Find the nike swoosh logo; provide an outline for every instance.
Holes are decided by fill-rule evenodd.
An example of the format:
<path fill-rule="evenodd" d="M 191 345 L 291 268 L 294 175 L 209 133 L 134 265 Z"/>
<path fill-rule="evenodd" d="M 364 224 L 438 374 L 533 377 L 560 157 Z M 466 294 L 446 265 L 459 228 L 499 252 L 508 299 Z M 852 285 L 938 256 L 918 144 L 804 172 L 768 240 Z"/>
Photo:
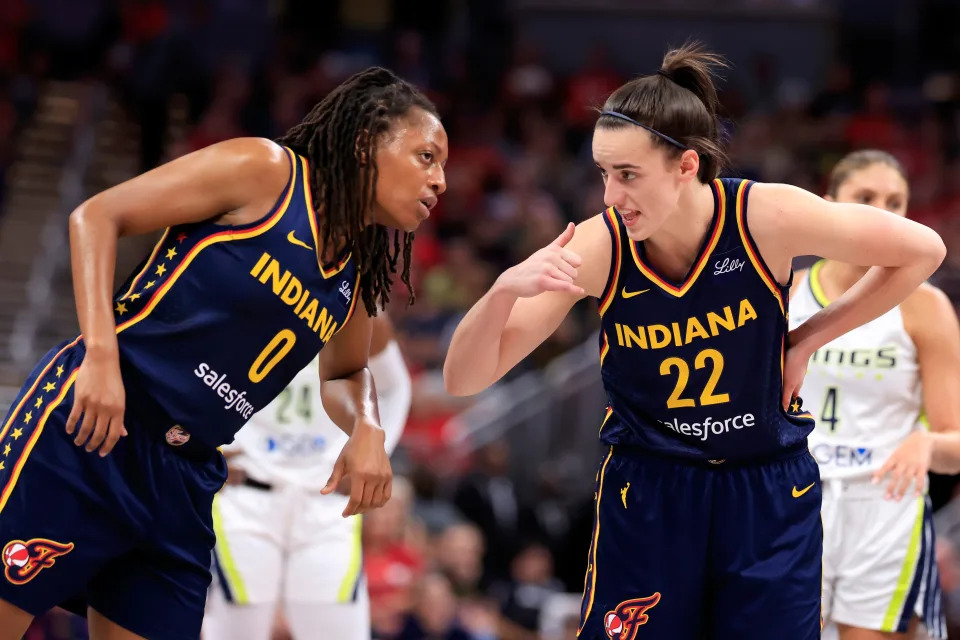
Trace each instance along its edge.
<path fill-rule="evenodd" d="M 307 244 L 301 241 L 294 236 L 293 229 L 287 234 L 287 240 L 291 243 L 298 246 L 305 248 L 312 251 L 315 249 Z"/>
<path fill-rule="evenodd" d="M 626 299 L 648 292 L 651 289 L 647 289 L 638 291 L 628 292 L 624 286 L 622 293 L 622 297 Z"/>
<path fill-rule="evenodd" d="M 810 485 L 799 491 L 795 485 L 792 490 L 792 495 L 794 498 L 798 498 L 802 496 L 810 490 L 816 483 L 811 483 Z"/>

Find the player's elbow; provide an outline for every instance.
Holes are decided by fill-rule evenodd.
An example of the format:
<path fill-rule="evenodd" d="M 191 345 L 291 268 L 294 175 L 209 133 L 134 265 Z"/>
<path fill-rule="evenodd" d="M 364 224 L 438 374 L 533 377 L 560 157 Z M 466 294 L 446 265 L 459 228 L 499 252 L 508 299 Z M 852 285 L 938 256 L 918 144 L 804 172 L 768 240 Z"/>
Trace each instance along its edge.
<path fill-rule="evenodd" d="M 443 376 L 444 388 L 447 393 L 453 396 L 462 397 L 474 395 L 485 389 L 488 385 L 484 385 L 475 380 L 471 380 L 467 372 L 463 370 L 451 365 L 449 357 L 444 363 L 443 372 Z"/>
<path fill-rule="evenodd" d="M 945 259 L 947 250 L 944 242 L 938 233 L 929 227 L 922 227 L 921 232 L 921 236 L 918 240 L 916 252 L 916 261 L 921 263 L 928 269 L 928 275 L 933 273 Z"/>
<path fill-rule="evenodd" d="M 947 248 L 941 236 L 936 232 L 931 229 L 930 231 L 933 237 L 931 241 L 931 260 L 934 262 L 934 271 L 941 265 L 947 254 Z"/>

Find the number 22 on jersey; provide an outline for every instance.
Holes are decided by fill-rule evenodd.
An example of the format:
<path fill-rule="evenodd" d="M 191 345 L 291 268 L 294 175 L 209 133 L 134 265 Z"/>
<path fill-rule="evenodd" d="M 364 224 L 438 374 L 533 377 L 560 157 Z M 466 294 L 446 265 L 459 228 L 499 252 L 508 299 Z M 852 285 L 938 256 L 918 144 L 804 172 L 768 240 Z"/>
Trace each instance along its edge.
<path fill-rule="evenodd" d="M 730 401 L 729 393 L 716 393 L 717 387 L 721 377 L 724 365 L 723 355 L 715 349 L 706 349 L 699 352 L 695 358 L 694 363 L 695 369 L 699 370 L 707 367 L 709 361 L 711 368 L 711 373 L 699 397 L 699 406 L 705 406 L 726 403 Z M 667 400 L 667 408 L 697 407 L 697 400 L 682 397 L 688 383 L 690 374 L 690 369 L 686 360 L 678 357 L 670 357 L 661 362 L 659 371 L 661 376 L 672 375 L 672 370 L 677 369 L 677 380 L 673 391 Z"/>

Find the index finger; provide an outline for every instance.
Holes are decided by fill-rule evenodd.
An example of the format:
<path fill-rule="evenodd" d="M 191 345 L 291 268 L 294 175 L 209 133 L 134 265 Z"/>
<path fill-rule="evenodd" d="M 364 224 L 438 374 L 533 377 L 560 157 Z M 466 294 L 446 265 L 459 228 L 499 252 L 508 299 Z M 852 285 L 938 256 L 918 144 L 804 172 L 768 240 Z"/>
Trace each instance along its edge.
<path fill-rule="evenodd" d="M 100 449 L 99 455 L 103 457 L 109 454 L 113 449 L 122 436 L 126 435 L 126 430 L 123 421 L 122 415 L 113 418 L 108 426 L 108 430 L 107 435 Z"/>
<path fill-rule="evenodd" d="M 352 478 L 351 483 L 351 490 L 349 502 L 342 515 L 346 517 L 353 515 L 357 513 L 363 501 L 363 495 L 365 486 L 365 482 L 357 478 Z"/>
<path fill-rule="evenodd" d="M 575 267 L 581 266 L 582 262 L 582 258 L 576 253 L 568 249 L 564 248 L 560 248 L 560 255 L 563 260 L 568 263 Z"/>

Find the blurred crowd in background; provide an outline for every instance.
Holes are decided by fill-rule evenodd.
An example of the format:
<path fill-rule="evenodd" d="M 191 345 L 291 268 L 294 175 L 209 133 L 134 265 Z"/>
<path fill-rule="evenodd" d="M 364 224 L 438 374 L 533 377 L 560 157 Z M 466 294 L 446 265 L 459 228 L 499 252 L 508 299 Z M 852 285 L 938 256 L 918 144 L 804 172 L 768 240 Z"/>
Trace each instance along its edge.
<path fill-rule="evenodd" d="M 499 442 L 464 457 L 446 446 L 468 401 L 444 394 L 440 371 L 448 339 L 459 318 L 504 270 L 554 238 L 568 221 L 582 220 L 602 210 L 602 184 L 590 157 L 590 137 L 597 105 L 626 78 L 657 70 L 615 63 L 602 33 L 590 34 L 589 53 L 573 71 L 556 71 L 537 42 L 515 27 L 517 3 L 504 0 L 327 0 L 125 0 L 6 0 L 0 4 L 0 203 L 4 203 L 4 175 L 19 154 L 20 134 L 31 120 L 42 83 L 52 79 L 104 85 L 138 126 L 139 172 L 209 144 L 237 136 L 277 137 L 294 124 L 334 86 L 365 65 L 383 64 L 424 89 L 439 107 L 450 137 L 447 193 L 418 233 L 411 267 L 418 301 L 410 308 L 402 285 L 395 288 L 390 310 L 415 381 L 412 412 L 394 468 L 398 473 L 393 501 L 364 521 L 365 561 L 377 639 L 522 640 L 574 637 L 581 591 L 592 518 L 590 493 L 565 493 L 554 469 L 544 469 L 534 499 L 523 499 L 506 470 L 509 457 L 524 455 Z M 960 38 L 930 37 L 937 24 L 956 24 L 960 14 L 955 2 L 922 1 L 924 19 L 910 26 L 911 58 L 906 70 L 884 39 L 898 34 L 897 9 L 908 2 L 846 0 L 833 8 L 834 45 L 817 83 L 783 74 L 774 56 L 761 49 L 729 75 L 721 94 L 731 165 L 726 174 L 791 183 L 822 194 L 828 169 L 845 151 L 866 147 L 886 149 L 900 159 L 911 176 L 911 216 L 937 228 L 949 246 L 949 256 L 936 280 L 957 301 L 960 292 Z M 587 301 L 523 366 L 535 369 L 591 336 L 597 325 L 594 303 Z M 952 607 L 960 607 L 960 516 L 952 503 L 940 512 L 944 590 Z M 79 621 L 57 613 L 38 621 L 28 638 L 84 638 Z M 937 507 L 952 499 L 953 482 L 937 478 L 933 491 Z M 540 630 L 542 609 L 557 606 L 553 629 Z M 745 2 L 774 11 L 804 2 Z M 172 118 L 182 120 L 181 135 L 170 136 Z"/>

